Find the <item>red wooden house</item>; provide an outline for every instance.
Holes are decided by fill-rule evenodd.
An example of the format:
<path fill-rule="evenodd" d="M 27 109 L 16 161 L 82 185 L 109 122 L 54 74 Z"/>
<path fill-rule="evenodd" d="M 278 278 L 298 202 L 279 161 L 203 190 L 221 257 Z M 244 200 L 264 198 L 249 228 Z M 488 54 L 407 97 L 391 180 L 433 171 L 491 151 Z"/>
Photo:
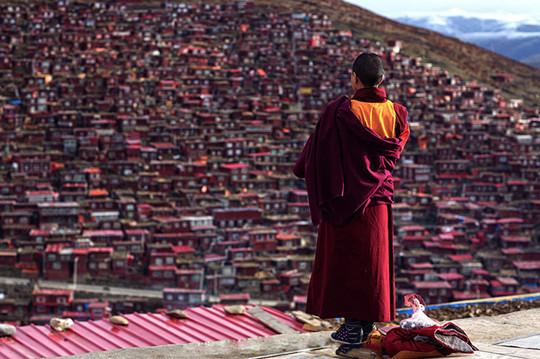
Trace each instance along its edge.
<path fill-rule="evenodd" d="M 124 234 L 123 230 L 117 229 L 90 229 L 88 230 L 83 230 L 82 237 L 91 239 L 90 240 L 94 243 L 106 246 L 110 246 L 115 241 L 124 240 Z"/>
<path fill-rule="evenodd" d="M 282 247 L 294 249 L 300 247 L 301 243 L 301 236 L 297 235 L 298 234 L 283 232 L 278 232 L 275 237 L 277 241 L 277 246 Z"/>
<path fill-rule="evenodd" d="M 71 248 L 66 248 L 64 244 L 50 244 L 46 247 L 43 259 L 43 276 L 49 280 L 68 281 L 72 276 L 72 264 L 73 258 Z"/>
<path fill-rule="evenodd" d="M 253 248 L 249 247 L 239 247 L 235 248 L 230 248 L 226 251 L 227 255 L 228 260 L 248 260 L 253 259 L 254 255 L 254 251 Z"/>
<path fill-rule="evenodd" d="M 73 300 L 73 290 L 45 289 L 40 289 L 36 288 L 32 293 L 32 315 L 46 315 L 51 316 L 60 315 L 65 311 L 69 309 Z"/>
<path fill-rule="evenodd" d="M 520 288 L 520 284 L 515 278 L 509 277 L 503 277 L 499 276 L 490 281 L 490 287 L 489 291 L 490 295 L 494 297 L 499 296 L 504 296 L 515 295 L 518 291 L 519 286 Z"/>
<path fill-rule="evenodd" d="M 414 281 L 411 283 L 416 293 L 417 293 L 423 297 L 427 304 L 435 304 L 449 302 L 452 297 L 451 286 L 448 282 L 444 281 Z"/>
<path fill-rule="evenodd" d="M 259 208 L 247 207 L 240 208 L 235 208 L 217 209 L 213 211 L 214 223 L 218 228 L 222 228 L 241 227 L 245 225 L 252 225 L 256 223 L 260 220 L 262 216 L 262 212 Z"/>
<path fill-rule="evenodd" d="M 277 243 L 276 236 L 277 232 L 273 229 L 255 229 L 247 233 L 250 244 L 254 251 L 258 253 L 263 252 L 274 252 L 277 247 Z"/>
<path fill-rule="evenodd" d="M 201 305 L 205 303 L 206 299 L 205 290 L 195 289 L 167 288 L 163 288 L 163 306 L 169 310 L 176 309 L 183 309 L 187 307 L 191 307 Z"/>
<path fill-rule="evenodd" d="M 75 202 L 44 202 L 37 204 L 38 210 L 38 215 L 39 227 L 42 229 L 60 227 L 74 228 L 78 225 L 80 205 Z"/>
<path fill-rule="evenodd" d="M 0 268 L 5 269 L 13 269 L 16 267 L 17 261 L 17 250 L 14 248 L 10 249 L 0 249 Z"/>
<path fill-rule="evenodd" d="M 113 251 L 111 258 L 111 275 L 121 279 L 125 279 L 134 278 L 134 276 L 138 276 L 137 270 L 138 268 L 133 266 L 134 259 L 133 255 L 127 252 L 119 252 Z"/>
<path fill-rule="evenodd" d="M 437 275 L 440 279 L 449 283 L 452 289 L 457 290 L 462 290 L 464 287 L 464 277 L 462 274 L 454 272 L 448 272 L 444 273 L 438 273 Z"/>
<path fill-rule="evenodd" d="M 88 272 L 92 277 L 97 278 L 109 278 L 111 275 L 111 267 L 113 248 L 111 247 L 93 247 L 88 249 Z"/>
<path fill-rule="evenodd" d="M 185 269 L 176 269 L 175 273 L 176 275 L 176 284 L 178 288 L 196 289 L 200 289 L 203 282 L 203 270 L 199 269 Z"/>
<path fill-rule="evenodd" d="M 251 297 L 250 293 L 230 293 L 226 294 L 220 294 L 219 297 L 219 303 L 225 305 L 236 305 L 238 304 L 243 305 L 248 304 L 249 301 Z"/>

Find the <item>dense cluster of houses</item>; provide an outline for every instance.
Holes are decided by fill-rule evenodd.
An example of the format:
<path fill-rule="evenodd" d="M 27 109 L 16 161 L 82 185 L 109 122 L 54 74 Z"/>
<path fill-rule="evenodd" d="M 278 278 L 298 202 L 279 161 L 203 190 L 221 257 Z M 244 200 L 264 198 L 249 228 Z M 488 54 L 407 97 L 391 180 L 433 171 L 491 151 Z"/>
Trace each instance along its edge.
<path fill-rule="evenodd" d="M 69 282 L 73 281 L 163 289 L 163 308 L 177 308 L 204 303 L 208 296 L 221 296 L 223 302 L 261 299 L 292 302 L 300 309 L 305 302 L 317 231 L 311 224 L 305 186 L 290 170 L 326 102 L 349 90 L 351 61 L 362 51 L 377 52 L 385 61 L 388 75 L 384 84 L 391 98 L 408 106 L 412 135 L 396 172 L 395 218 L 398 294 L 419 293 L 430 303 L 539 290 L 540 248 L 538 244 L 540 217 L 540 109 L 527 107 L 518 99 L 504 99 L 497 90 L 454 76 L 436 66 L 401 53 L 399 40 L 382 43 L 359 38 L 349 31 L 336 28 L 326 15 L 256 6 L 247 0 L 219 5 L 124 1 L 83 2 L 62 0 L 0 5 L 0 187 L 0 274 Z M 75 298 L 70 291 L 33 290 L 28 311 L 36 323 L 58 313 L 78 313 L 76 318 L 99 318 L 112 303 Z M 0 297 L 0 308 L 16 298 Z"/>
<path fill-rule="evenodd" d="M 91 295 L 81 296 L 76 294 L 75 290 L 71 288 L 63 289 L 54 289 L 42 288 L 30 281 L 19 283 L 11 283 L 2 279 L 0 283 L 0 320 L 15 323 L 24 323 L 29 322 L 37 324 L 43 324 L 48 323 L 52 317 L 64 317 L 82 321 L 102 319 L 114 313 L 152 312 L 159 311 L 163 306 L 164 300 L 157 298 L 149 298 L 117 296 L 108 298 L 103 296 L 97 297 Z"/>

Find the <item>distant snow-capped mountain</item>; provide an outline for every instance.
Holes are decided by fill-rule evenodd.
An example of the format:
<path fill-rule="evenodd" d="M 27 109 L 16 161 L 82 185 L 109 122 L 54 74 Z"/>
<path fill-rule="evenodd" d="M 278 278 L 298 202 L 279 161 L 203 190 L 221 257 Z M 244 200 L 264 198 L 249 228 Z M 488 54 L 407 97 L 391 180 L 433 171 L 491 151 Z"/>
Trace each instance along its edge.
<path fill-rule="evenodd" d="M 449 14 L 447 15 L 412 15 L 395 18 L 398 21 L 411 25 L 425 28 L 458 38 L 514 59 L 540 68 L 540 20 L 514 18 L 510 16 L 506 18 L 491 18 Z"/>

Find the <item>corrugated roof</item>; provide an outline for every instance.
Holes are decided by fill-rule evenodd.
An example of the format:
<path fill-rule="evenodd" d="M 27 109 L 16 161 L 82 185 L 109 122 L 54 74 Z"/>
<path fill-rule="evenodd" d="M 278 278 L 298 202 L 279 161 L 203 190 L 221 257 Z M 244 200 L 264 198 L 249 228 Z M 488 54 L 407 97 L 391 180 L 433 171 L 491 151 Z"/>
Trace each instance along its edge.
<path fill-rule="evenodd" d="M 250 314 L 232 315 L 225 313 L 222 305 L 214 305 L 210 307 L 196 307 L 185 309 L 188 319 L 177 320 L 160 313 L 141 314 L 137 313 L 124 315 L 129 321 L 129 325 L 125 327 L 113 324 L 106 320 L 75 322 L 74 326 L 65 332 L 56 332 L 48 325 L 39 326 L 33 325 L 18 327 L 14 337 L 0 338 L 0 359 L 39 358 L 45 358 L 134 347 L 141 347 L 225 340 L 238 340 L 256 337 L 264 337 L 278 334 Z M 303 333 L 302 325 L 291 316 L 275 309 L 262 306 L 264 310 L 280 321 Z"/>

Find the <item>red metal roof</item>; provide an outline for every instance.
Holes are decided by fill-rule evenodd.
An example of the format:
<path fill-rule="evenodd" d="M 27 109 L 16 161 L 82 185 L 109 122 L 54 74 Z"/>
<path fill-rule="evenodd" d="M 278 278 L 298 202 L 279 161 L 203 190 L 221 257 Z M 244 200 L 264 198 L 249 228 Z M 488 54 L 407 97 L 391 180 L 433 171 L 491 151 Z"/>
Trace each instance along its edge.
<path fill-rule="evenodd" d="M 448 282 L 444 281 L 413 281 L 411 284 L 417 289 L 431 289 L 444 288 L 444 289 L 448 288 L 452 288 L 450 284 Z"/>
<path fill-rule="evenodd" d="M 437 276 L 444 280 L 456 280 L 463 279 L 464 277 L 462 274 L 458 273 L 450 272 L 446 272 L 448 273 L 438 273 Z"/>
<path fill-rule="evenodd" d="M 69 295 L 70 297 L 73 293 L 73 290 L 69 289 L 34 289 L 32 293 L 32 295 L 34 295 L 57 296 Z"/>
<path fill-rule="evenodd" d="M 188 245 L 180 245 L 176 246 L 173 246 L 171 247 L 173 252 L 176 253 L 190 253 L 195 252 L 195 249 L 192 247 Z"/>
<path fill-rule="evenodd" d="M 524 270 L 536 270 L 540 269 L 540 260 L 533 260 L 529 261 L 512 261 L 512 264 L 519 269 Z"/>
<path fill-rule="evenodd" d="M 448 259 L 449 258 L 454 261 L 469 261 L 473 259 L 472 255 L 467 253 L 462 253 L 464 254 L 460 254 L 448 255 Z"/>
<path fill-rule="evenodd" d="M 76 321 L 73 327 L 65 332 L 56 332 L 47 325 L 40 326 L 30 325 L 17 328 L 16 334 L 12 337 L 0 338 L 0 359 L 39 358 L 44 358 L 104 351 L 123 348 L 156 346 L 171 344 L 180 344 L 226 340 L 238 340 L 250 338 L 271 336 L 277 333 L 267 327 L 250 314 L 236 315 L 225 314 L 222 305 L 214 305 L 210 307 L 197 307 L 185 309 L 188 319 L 172 319 L 165 315 L 156 313 L 144 314 L 137 313 L 124 315 L 129 321 L 129 325 L 125 327 L 111 324 L 108 320 L 101 320 L 80 322 Z M 280 321 L 303 333 L 302 325 L 291 316 L 272 308 L 261 307 L 267 312 Z"/>
<path fill-rule="evenodd" d="M 219 297 L 220 300 L 237 300 L 242 299 L 249 300 L 250 298 L 250 293 L 229 293 L 227 294 L 220 294 Z"/>
<path fill-rule="evenodd" d="M 229 164 L 223 164 L 222 167 L 228 169 L 241 169 L 249 167 L 249 165 L 241 163 L 233 163 Z"/>

